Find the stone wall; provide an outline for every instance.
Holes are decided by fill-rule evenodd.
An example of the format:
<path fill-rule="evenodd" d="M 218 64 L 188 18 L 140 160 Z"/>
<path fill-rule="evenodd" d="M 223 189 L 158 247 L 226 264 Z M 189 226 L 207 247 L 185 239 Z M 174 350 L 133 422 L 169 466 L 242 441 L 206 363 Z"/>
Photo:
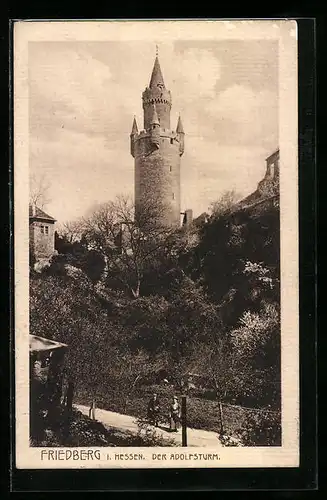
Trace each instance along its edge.
<path fill-rule="evenodd" d="M 162 208 L 162 214 L 161 219 L 162 223 L 169 225 L 175 225 L 179 226 L 181 218 L 180 213 L 181 209 L 180 190 L 180 161 L 179 142 L 170 137 L 160 135 L 159 140 L 159 149 L 152 144 L 151 137 L 147 136 L 140 137 L 135 144 L 135 201 L 136 211 L 142 206 L 142 202 L 158 205 Z"/>
<path fill-rule="evenodd" d="M 30 247 L 35 259 L 45 259 L 49 258 L 53 255 L 54 251 L 54 224 L 50 222 L 42 221 L 37 220 L 32 222 L 29 227 L 30 237 Z"/>

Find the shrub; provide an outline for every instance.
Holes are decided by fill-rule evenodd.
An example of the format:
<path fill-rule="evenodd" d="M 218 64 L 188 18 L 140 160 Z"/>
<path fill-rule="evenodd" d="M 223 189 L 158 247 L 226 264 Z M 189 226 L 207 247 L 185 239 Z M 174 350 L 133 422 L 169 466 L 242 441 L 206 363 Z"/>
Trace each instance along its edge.
<path fill-rule="evenodd" d="M 242 441 L 239 439 L 232 436 L 223 434 L 224 435 L 219 435 L 218 440 L 219 438 L 219 440 L 223 446 L 235 447 L 239 446 L 243 446 Z"/>
<path fill-rule="evenodd" d="M 270 412 L 262 410 L 264 411 L 248 412 L 244 420 L 241 428 L 236 430 L 236 434 L 238 435 L 245 446 L 281 446 L 281 416 L 280 412 Z"/>
<path fill-rule="evenodd" d="M 137 421 L 138 428 L 139 428 L 137 436 L 142 442 L 144 446 L 156 447 L 175 446 L 180 446 L 180 444 L 175 442 L 175 440 L 171 438 L 165 438 L 157 433 L 150 425 L 147 420 L 143 418 L 139 418 Z"/>

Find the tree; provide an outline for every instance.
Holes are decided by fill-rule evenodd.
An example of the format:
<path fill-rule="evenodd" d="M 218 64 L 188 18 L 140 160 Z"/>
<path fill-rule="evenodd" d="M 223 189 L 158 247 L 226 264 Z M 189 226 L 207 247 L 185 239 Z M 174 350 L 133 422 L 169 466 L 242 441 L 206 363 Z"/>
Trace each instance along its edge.
<path fill-rule="evenodd" d="M 80 240 L 82 236 L 83 228 L 83 219 L 79 218 L 74 220 L 64 222 L 58 229 L 58 234 L 62 239 L 71 244 L 75 242 Z"/>
<path fill-rule="evenodd" d="M 33 174 L 30 176 L 29 187 L 29 202 L 31 205 L 35 205 L 42 209 L 50 202 L 49 193 L 50 188 L 50 184 L 47 180 L 45 175 L 39 175 Z"/>
<path fill-rule="evenodd" d="M 168 242 L 174 230 L 159 223 L 157 206 L 143 206 L 134 217 L 134 207 L 129 198 L 121 196 L 114 201 L 102 204 L 98 207 L 87 217 L 83 217 L 82 228 L 82 234 L 89 248 L 99 252 L 104 258 L 106 267 L 105 271 L 109 279 L 114 280 L 134 298 L 140 297 L 142 283 L 147 269 L 159 255 L 160 251 L 168 246 Z"/>
<path fill-rule="evenodd" d="M 234 190 L 227 190 L 221 195 L 220 199 L 210 204 L 210 212 L 212 217 L 218 217 L 225 214 L 229 212 L 232 207 L 240 200 L 241 196 Z"/>
<path fill-rule="evenodd" d="M 112 367 L 112 363 L 119 363 L 118 356 L 114 356 L 121 332 L 119 325 L 108 320 L 107 311 L 101 307 L 100 303 L 89 287 L 80 281 L 76 281 L 68 277 L 42 275 L 30 281 L 30 333 L 51 339 L 66 343 L 68 348 L 65 358 L 65 370 L 67 378 L 74 382 L 76 390 L 95 400 L 101 386 L 106 387 L 108 367 Z"/>

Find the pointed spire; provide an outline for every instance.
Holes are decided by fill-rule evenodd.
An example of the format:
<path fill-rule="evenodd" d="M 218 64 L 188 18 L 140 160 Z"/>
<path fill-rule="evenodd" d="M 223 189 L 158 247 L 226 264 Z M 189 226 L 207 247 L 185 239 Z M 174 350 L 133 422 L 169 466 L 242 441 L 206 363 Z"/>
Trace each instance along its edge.
<path fill-rule="evenodd" d="M 155 104 L 153 104 L 153 113 L 152 118 L 150 124 L 152 125 L 157 124 L 155 125 L 160 125 L 159 118 L 158 120 L 158 115 L 157 113 Z"/>
<path fill-rule="evenodd" d="M 138 129 L 135 115 L 134 117 L 133 124 L 132 128 L 131 135 L 137 135 L 138 133 Z"/>
<path fill-rule="evenodd" d="M 182 134 L 184 134 L 183 124 L 182 123 L 180 115 L 179 116 L 177 126 L 176 132 Z"/>
<path fill-rule="evenodd" d="M 158 55 L 156 55 L 151 77 L 149 86 L 150 88 L 154 88 L 160 85 L 164 88 L 165 88 L 165 86 L 162 73 L 159 62 Z"/>

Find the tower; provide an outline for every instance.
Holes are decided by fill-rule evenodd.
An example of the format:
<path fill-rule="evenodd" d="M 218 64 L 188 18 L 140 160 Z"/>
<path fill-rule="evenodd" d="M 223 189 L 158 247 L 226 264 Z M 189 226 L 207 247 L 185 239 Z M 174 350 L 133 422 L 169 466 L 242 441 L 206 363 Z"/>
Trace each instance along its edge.
<path fill-rule="evenodd" d="M 172 101 L 170 91 L 166 89 L 159 61 L 158 54 L 156 56 L 149 84 L 142 95 L 144 130 L 139 131 L 134 117 L 130 140 L 131 153 L 134 158 L 135 166 L 134 174 L 135 190 L 135 212 L 136 216 L 142 212 L 142 207 L 153 207 L 154 211 L 159 214 L 158 219 L 162 225 L 180 227 L 180 165 L 181 157 L 184 151 L 184 132 L 181 118 L 179 117 L 176 131 L 172 130 L 170 124 L 170 116 Z"/>

